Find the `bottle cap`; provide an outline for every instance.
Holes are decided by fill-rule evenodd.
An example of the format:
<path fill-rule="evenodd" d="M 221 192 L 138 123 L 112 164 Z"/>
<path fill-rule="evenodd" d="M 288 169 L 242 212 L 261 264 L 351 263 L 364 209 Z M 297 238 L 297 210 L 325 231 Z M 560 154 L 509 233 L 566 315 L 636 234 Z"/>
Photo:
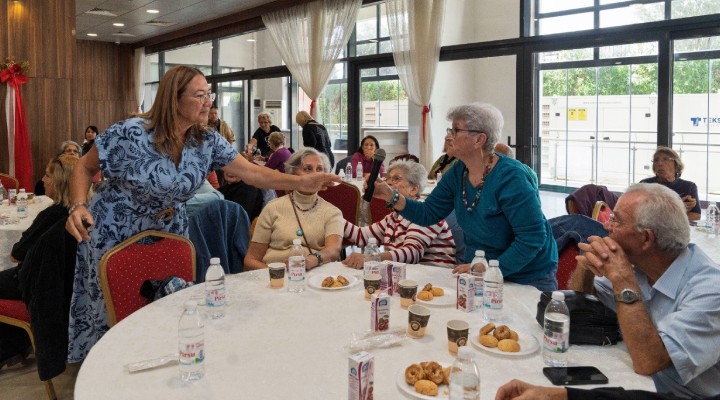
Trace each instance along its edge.
<path fill-rule="evenodd" d="M 213 257 L 210 259 L 210 263 L 211 265 L 214 264 L 220 264 L 220 258 L 218 257 Z"/>
<path fill-rule="evenodd" d="M 485 254 L 484 250 L 476 250 L 475 252 L 475 256 L 478 257 L 484 257 L 485 255 Z"/>
<path fill-rule="evenodd" d="M 563 292 L 561 291 L 554 291 L 552 294 L 552 299 L 555 300 L 559 301 L 563 301 L 565 300 L 565 296 Z"/>
<path fill-rule="evenodd" d="M 377 244 L 377 239 L 375 238 L 371 238 L 368 240 L 368 244 Z"/>
<path fill-rule="evenodd" d="M 293 239 L 293 245 L 301 245 L 301 240 L 299 239 Z"/>
<path fill-rule="evenodd" d="M 465 360 L 470 360 L 474 358 L 474 352 L 472 348 L 468 346 L 463 346 L 458 348 L 458 358 L 467 359 Z"/>
<path fill-rule="evenodd" d="M 499 267 L 499 261 L 497 260 L 490 260 L 489 262 L 489 266 L 494 267 L 492 266 L 496 267 Z"/>
<path fill-rule="evenodd" d="M 185 310 L 195 310 L 197 307 L 197 302 L 195 301 L 189 300 L 184 303 L 184 306 Z"/>

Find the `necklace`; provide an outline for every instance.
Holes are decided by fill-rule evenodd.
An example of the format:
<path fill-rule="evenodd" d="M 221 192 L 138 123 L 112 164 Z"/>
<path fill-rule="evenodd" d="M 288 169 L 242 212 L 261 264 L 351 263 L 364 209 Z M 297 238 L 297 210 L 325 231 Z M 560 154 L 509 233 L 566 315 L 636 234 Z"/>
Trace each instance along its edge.
<path fill-rule="evenodd" d="M 294 192 L 290 192 L 289 197 L 294 208 L 295 209 L 299 210 L 304 213 L 312 210 L 317 206 L 319 198 L 317 195 L 313 204 L 310 208 L 306 209 L 301 208 L 295 201 L 294 196 Z M 302 227 L 295 232 L 298 237 L 302 237 L 304 233 Z M 297 213 L 296 216 L 297 218 Z M 299 223 L 299 218 L 298 221 Z"/>
<path fill-rule="evenodd" d="M 489 162 L 486 165 L 484 170 L 483 175 L 478 187 L 478 190 L 472 203 L 469 207 L 467 201 L 467 196 L 466 181 L 468 180 L 469 170 L 465 165 L 463 172 L 462 185 L 462 195 L 463 205 L 467 212 L 472 212 L 477 206 L 479 202 L 483 186 L 484 186 L 484 181 L 490 171 L 490 168 L 494 157 L 491 153 Z"/>

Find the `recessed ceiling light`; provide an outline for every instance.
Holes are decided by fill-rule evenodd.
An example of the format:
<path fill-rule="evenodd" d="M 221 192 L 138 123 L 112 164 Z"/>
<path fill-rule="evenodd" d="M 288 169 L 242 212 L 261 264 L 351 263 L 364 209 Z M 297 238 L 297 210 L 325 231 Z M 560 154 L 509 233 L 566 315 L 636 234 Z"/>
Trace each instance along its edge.
<path fill-rule="evenodd" d="M 149 9 L 145 11 L 148 13 L 155 14 L 159 13 L 159 10 L 153 9 Z"/>
<path fill-rule="evenodd" d="M 94 37 L 96 37 L 99 36 L 95 33 L 87 33 L 87 36 Z"/>
<path fill-rule="evenodd" d="M 115 22 L 117 23 L 113 23 L 113 26 L 120 27 L 126 26 L 124 25 L 126 24 L 119 22 Z"/>

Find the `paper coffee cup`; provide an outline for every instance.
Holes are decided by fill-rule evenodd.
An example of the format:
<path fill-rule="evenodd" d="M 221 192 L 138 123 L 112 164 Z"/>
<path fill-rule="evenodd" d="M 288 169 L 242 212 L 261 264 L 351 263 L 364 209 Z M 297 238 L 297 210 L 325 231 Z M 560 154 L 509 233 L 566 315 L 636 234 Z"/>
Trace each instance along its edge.
<path fill-rule="evenodd" d="M 409 314 L 407 332 L 410 336 L 417 338 L 423 337 L 430 317 L 430 311 L 427 307 L 417 304 L 413 304 L 408 307 Z"/>
<path fill-rule="evenodd" d="M 466 321 L 458 320 L 450 320 L 447 324 L 448 345 L 448 349 L 452 354 L 456 354 L 460 346 L 466 346 L 469 335 L 469 325 Z"/>
<path fill-rule="evenodd" d="M 417 281 L 411 280 L 401 280 L 398 284 L 398 289 L 401 299 L 400 303 L 402 308 L 408 308 L 410 305 L 415 303 L 418 285 Z"/>
<path fill-rule="evenodd" d="M 366 300 L 370 300 L 373 294 L 380 291 L 381 281 L 381 275 L 377 274 L 368 274 L 364 276 L 365 298 Z"/>
<path fill-rule="evenodd" d="M 270 287 L 274 289 L 284 287 L 285 275 L 285 263 L 270 263 L 268 266 L 270 281 Z"/>

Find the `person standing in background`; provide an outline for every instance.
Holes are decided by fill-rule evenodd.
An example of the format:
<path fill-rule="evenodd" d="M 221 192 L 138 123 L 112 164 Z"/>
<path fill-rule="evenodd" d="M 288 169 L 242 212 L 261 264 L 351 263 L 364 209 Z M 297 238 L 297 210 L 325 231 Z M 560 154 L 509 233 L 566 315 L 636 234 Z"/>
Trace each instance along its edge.
<path fill-rule="evenodd" d="M 257 119 L 259 127 L 256 130 L 248 143 L 248 147 L 255 148 L 259 150 L 261 156 L 266 160 L 274 150 L 271 147 L 269 143 L 270 134 L 274 132 L 281 132 L 280 128 L 272 124 L 272 122 L 270 114 L 266 112 L 262 112 L 258 115 Z"/>
<path fill-rule="evenodd" d="M 213 105 L 210 110 L 208 116 L 208 126 L 209 126 L 217 130 L 220 134 L 226 140 L 231 144 L 235 143 L 235 136 L 233 131 L 225 121 L 219 119 L 219 111 L 217 106 Z"/>
<path fill-rule="evenodd" d="M 332 152 L 332 145 L 326 128 L 311 117 L 311 115 L 305 111 L 299 111 L 296 116 L 296 123 L 302 127 L 303 146 L 314 148 L 320 152 L 326 154 L 330 162 L 330 167 L 334 166 L 335 162 L 334 156 Z"/>

